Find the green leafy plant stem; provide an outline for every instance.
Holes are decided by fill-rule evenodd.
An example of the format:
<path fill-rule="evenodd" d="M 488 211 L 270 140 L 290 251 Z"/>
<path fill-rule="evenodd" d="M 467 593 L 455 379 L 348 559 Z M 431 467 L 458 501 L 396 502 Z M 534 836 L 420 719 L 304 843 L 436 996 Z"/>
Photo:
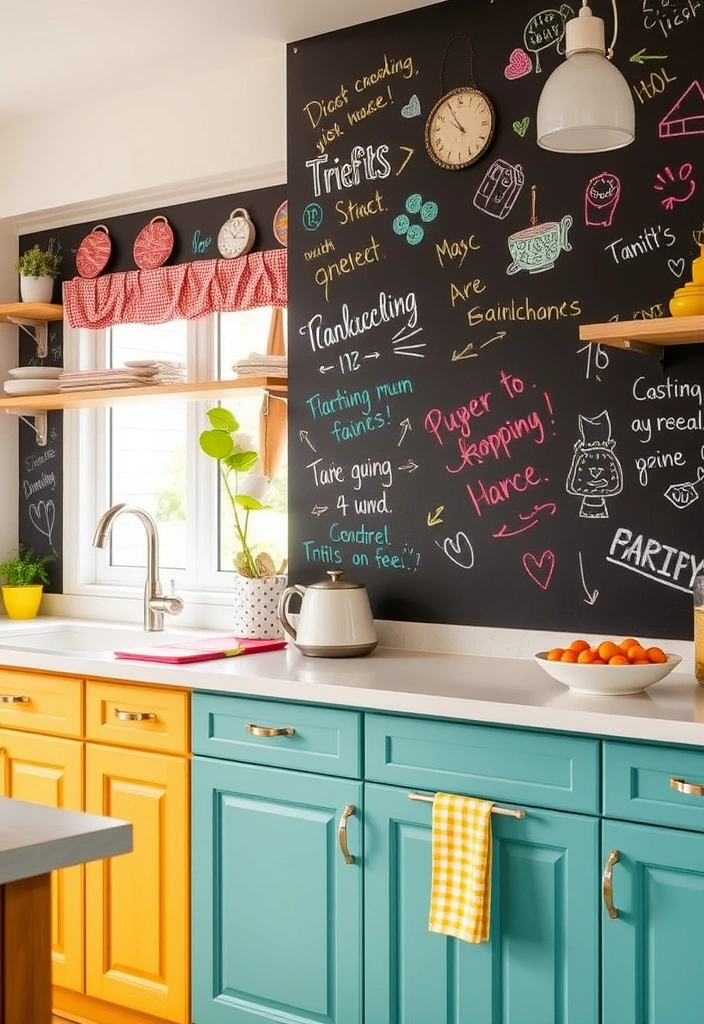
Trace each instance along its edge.
<path fill-rule="evenodd" d="M 236 499 L 236 495 L 231 490 L 228 479 L 229 473 L 225 468 L 222 461 L 219 462 L 222 480 L 229 498 L 233 511 L 235 529 L 242 548 L 243 554 L 252 577 L 258 576 L 257 568 L 250 548 L 247 543 L 246 539 L 248 526 L 249 510 L 245 510 L 244 527 L 242 526 L 238 512 L 238 505 Z"/>

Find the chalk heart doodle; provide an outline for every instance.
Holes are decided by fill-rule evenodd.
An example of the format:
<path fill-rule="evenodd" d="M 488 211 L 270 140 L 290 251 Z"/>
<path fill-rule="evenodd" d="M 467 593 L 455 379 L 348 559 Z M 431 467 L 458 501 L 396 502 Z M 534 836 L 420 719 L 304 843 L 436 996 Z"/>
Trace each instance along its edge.
<path fill-rule="evenodd" d="M 55 520 L 55 506 L 53 500 L 49 499 L 30 504 L 28 511 L 30 521 L 37 531 L 46 537 L 51 544 Z"/>
<path fill-rule="evenodd" d="M 402 107 L 401 113 L 404 118 L 410 119 L 421 115 L 421 106 L 420 101 L 417 95 L 413 94 L 408 101 L 408 103 Z"/>
<path fill-rule="evenodd" d="M 613 173 L 604 171 L 590 179 L 585 189 L 585 225 L 590 226 L 610 227 L 620 199 L 621 191 L 620 179 Z"/>
<path fill-rule="evenodd" d="M 525 116 L 520 120 L 515 120 L 512 125 L 514 132 L 523 138 L 526 134 L 531 120 L 529 116 Z"/>
<path fill-rule="evenodd" d="M 674 105 L 661 120 L 658 127 L 659 138 L 679 137 L 689 135 L 704 134 L 704 89 L 698 80 L 694 80 Z"/>
<path fill-rule="evenodd" d="M 436 543 L 450 560 L 459 567 L 463 569 L 471 569 L 474 564 L 474 553 L 472 545 L 467 536 L 463 531 L 458 531 L 454 537 L 447 537 L 441 542 L 436 540 Z"/>
<path fill-rule="evenodd" d="M 473 205 L 482 212 L 497 219 L 503 220 L 511 211 L 525 183 L 525 176 L 521 164 L 513 165 L 499 158 L 492 163 L 485 174 L 473 198 Z"/>
<path fill-rule="evenodd" d="M 504 70 L 505 77 L 509 80 L 514 80 L 531 73 L 533 69 L 533 64 L 529 55 L 522 48 L 516 48 L 511 53 L 508 64 Z"/>
<path fill-rule="evenodd" d="M 696 191 L 696 183 L 692 176 L 693 166 L 688 161 L 680 166 L 676 176 L 672 169 L 668 166 L 662 171 L 657 174 L 654 189 L 664 194 L 660 204 L 667 210 L 671 212 L 675 204 L 688 202 Z"/>
<path fill-rule="evenodd" d="M 668 259 L 668 267 L 672 274 L 678 278 L 681 278 L 684 273 L 686 264 L 684 258 L 676 259 Z"/>
<path fill-rule="evenodd" d="M 574 16 L 574 11 L 569 5 L 564 4 L 558 9 L 549 9 L 541 11 L 532 17 L 525 26 L 524 35 L 524 48 L 535 56 L 535 71 L 539 74 L 542 70 L 540 62 L 540 53 L 544 50 L 554 47 L 558 54 L 564 54 L 565 50 L 564 42 L 565 28 L 565 23 Z"/>
<path fill-rule="evenodd" d="M 544 590 L 548 590 L 555 568 L 555 556 L 553 552 L 549 550 L 545 550 L 538 556 L 528 552 L 523 555 L 522 562 L 524 568 L 529 577 L 539 586 Z"/>

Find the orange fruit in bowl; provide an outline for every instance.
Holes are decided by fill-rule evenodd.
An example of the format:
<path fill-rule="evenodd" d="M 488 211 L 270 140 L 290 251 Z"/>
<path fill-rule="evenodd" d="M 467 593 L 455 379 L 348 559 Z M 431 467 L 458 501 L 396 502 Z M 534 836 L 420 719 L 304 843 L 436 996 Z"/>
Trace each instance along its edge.
<path fill-rule="evenodd" d="M 603 661 L 608 663 L 612 657 L 623 653 L 622 649 L 612 641 L 607 640 L 598 645 L 599 656 Z"/>
<path fill-rule="evenodd" d="M 646 651 L 640 644 L 635 644 L 628 648 L 626 653 L 629 661 L 633 663 L 640 660 L 648 662 Z"/>
<path fill-rule="evenodd" d="M 577 663 L 578 657 L 578 652 L 571 649 L 566 649 L 563 653 L 560 659 L 561 662 Z"/>
<path fill-rule="evenodd" d="M 597 656 L 597 652 L 593 649 L 589 649 L 580 651 L 577 657 L 577 662 L 580 664 L 591 664 Z"/>
<path fill-rule="evenodd" d="M 663 664 L 667 662 L 667 655 L 660 647 L 652 646 L 646 649 L 647 656 L 650 663 L 654 663 Z"/>
<path fill-rule="evenodd" d="M 568 649 L 577 653 L 587 650 L 591 647 L 584 639 L 577 639 L 571 642 Z"/>
<path fill-rule="evenodd" d="M 591 663 L 593 665 L 606 665 L 607 663 L 597 656 Z"/>
<path fill-rule="evenodd" d="M 556 647 L 547 652 L 547 661 L 560 661 L 562 656 L 564 652 L 563 648 Z"/>
<path fill-rule="evenodd" d="M 627 638 L 622 641 L 619 645 L 624 651 L 628 651 L 631 646 L 640 646 L 638 641 L 633 638 Z"/>
<path fill-rule="evenodd" d="M 630 665 L 628 658 L 625 654 L 621 653 L 612 656 L 609 660 L 608 665 Z"/>

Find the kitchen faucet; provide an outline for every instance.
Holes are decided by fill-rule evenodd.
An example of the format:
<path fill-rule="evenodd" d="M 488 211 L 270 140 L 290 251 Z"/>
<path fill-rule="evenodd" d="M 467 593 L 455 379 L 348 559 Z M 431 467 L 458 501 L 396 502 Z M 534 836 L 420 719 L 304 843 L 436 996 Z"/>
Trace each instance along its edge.
<path fill-rule="evenodd" d="M 97 548 L 104 548 L 115 520 L 121 513 L 132 513 L 143 523 L 147 537 L 147 574 L 144 592 L 144 631 L 164 631 L 164 613 L 177 616 L 183 609 L 183 600 L 174 594 L 166 595 L 162 594 L 159 576 L 159 545 L 157 524 L 150 514 L 144 509 L 120 503 L 108 509 L 101 517 L 97 524 L 92 544 Z"/>

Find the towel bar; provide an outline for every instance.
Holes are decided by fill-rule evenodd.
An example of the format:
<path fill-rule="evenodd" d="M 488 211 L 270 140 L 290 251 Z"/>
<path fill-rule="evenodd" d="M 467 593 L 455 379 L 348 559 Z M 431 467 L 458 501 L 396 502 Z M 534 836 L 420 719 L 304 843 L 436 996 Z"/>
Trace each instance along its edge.
<path fill-rule="evenodd" d="M 522 809 L 511 809 L 498 806 L 492 807 L 492 813 L 506 816 L 510 816 L 521 819 L 526 816 L 526 811 Z M 420 802 L 434 803 L 434 795 L 415 792 L 410 792 L 408 795 L 410 800 Z"/>

